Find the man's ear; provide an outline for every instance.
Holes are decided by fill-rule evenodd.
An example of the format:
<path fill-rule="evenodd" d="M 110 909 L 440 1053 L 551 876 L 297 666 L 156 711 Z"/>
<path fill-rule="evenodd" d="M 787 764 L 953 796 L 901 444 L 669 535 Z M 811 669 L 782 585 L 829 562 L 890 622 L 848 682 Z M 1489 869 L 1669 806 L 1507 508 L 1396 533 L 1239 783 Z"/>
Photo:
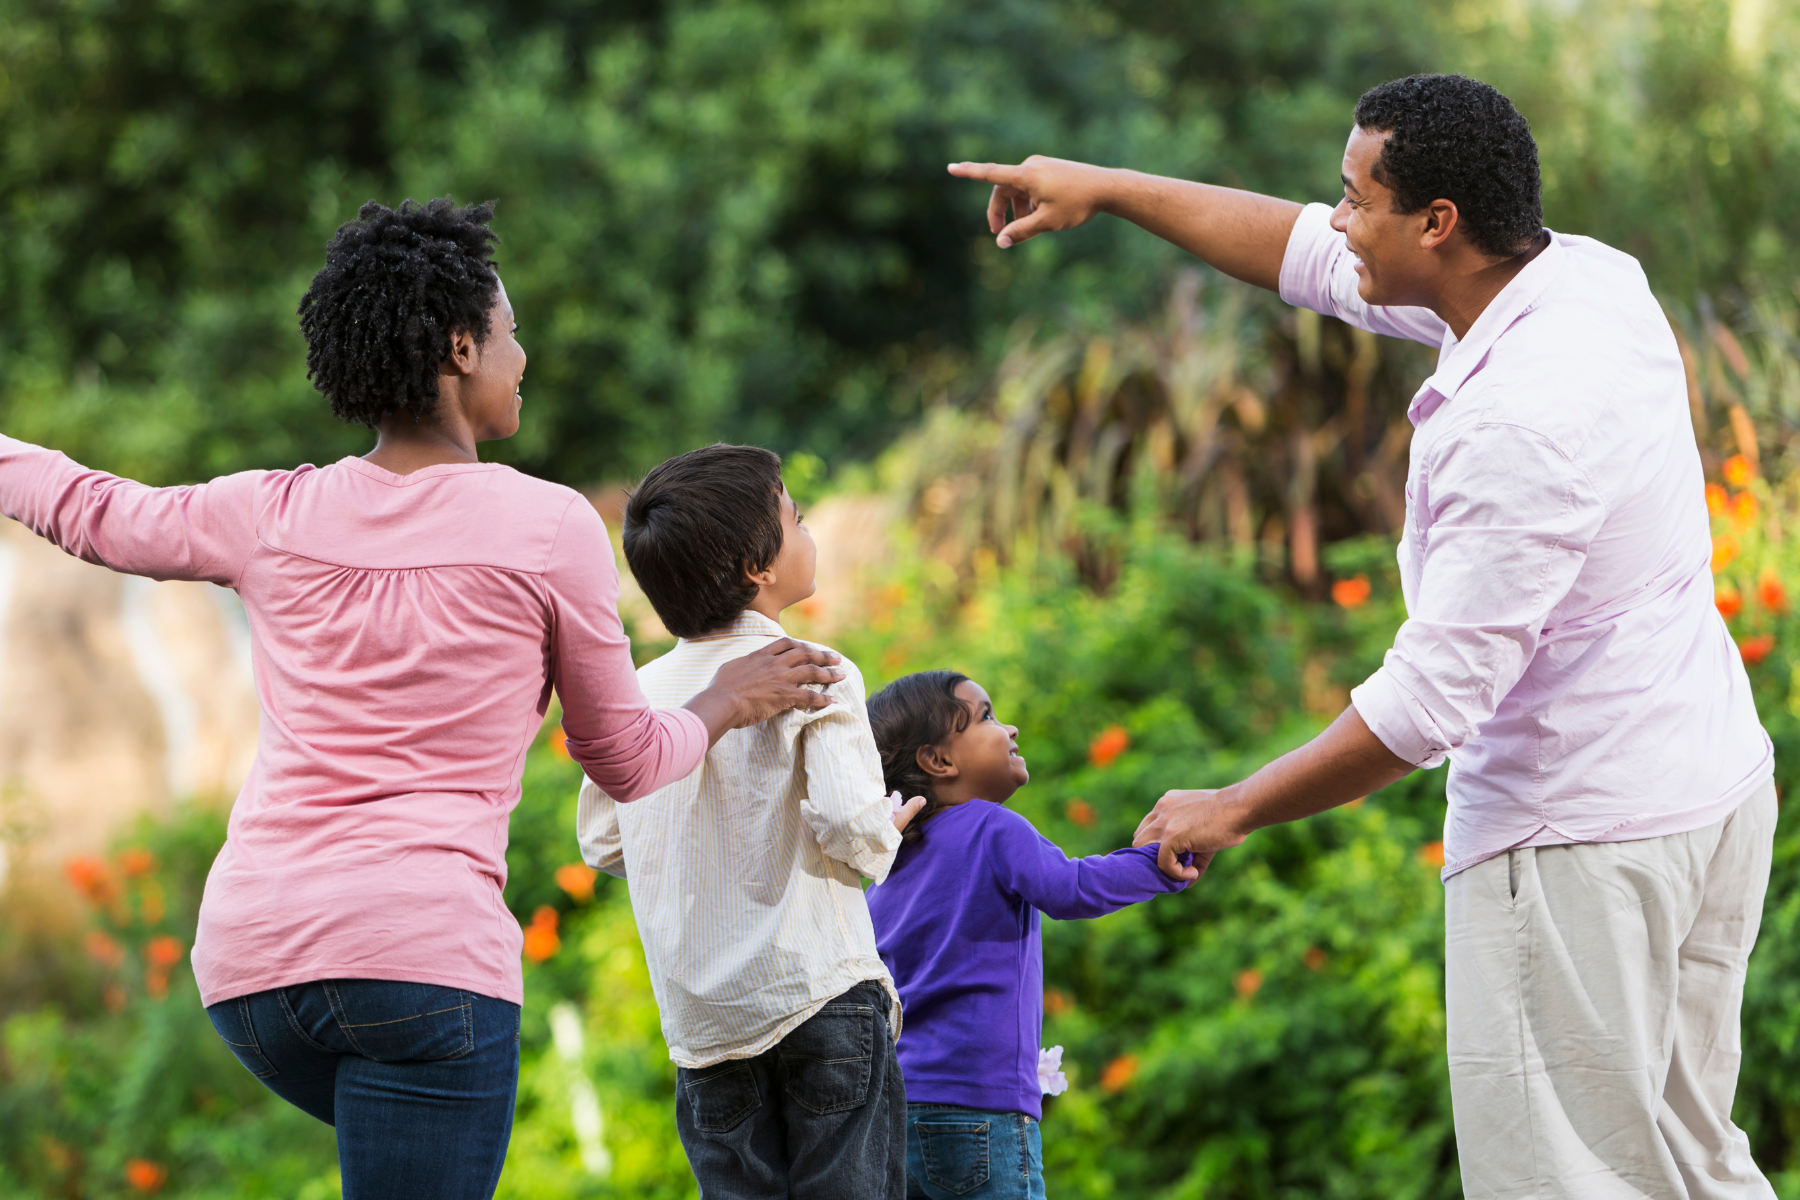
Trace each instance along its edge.
<path fill-rule="evenodd" d="M 937 745 L 920 746 L 915 752 L 915 761 L 931 778 L 945 780 L 954 778 L 960 774 L 959 769 L 942 756 Z"/>
<path fill-rule="evenodd" d="M 440 375 L 469 375 L 474 373 L 478 365 L 479 349 L 473 333 L 466 329 L 460 329 L 452 333 L 449 353 L 440 364 Z"/>
<path fill-rule="evenodd" d="M 1428 250 L 1434 249 L 1448 241 L 1459 225 L 1460 214 L 1454 202 L 1440 199 L 1431 202 L 1423 211 L 1424 220 L 1420 241 L 1421 248 Z"/>

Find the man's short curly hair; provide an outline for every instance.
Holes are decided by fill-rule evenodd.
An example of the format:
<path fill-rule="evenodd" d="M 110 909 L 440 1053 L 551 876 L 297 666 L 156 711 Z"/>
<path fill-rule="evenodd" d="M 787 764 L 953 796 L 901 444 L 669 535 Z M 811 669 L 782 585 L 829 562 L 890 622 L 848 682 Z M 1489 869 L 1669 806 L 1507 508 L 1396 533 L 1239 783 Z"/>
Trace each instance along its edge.
<path fill-rule="evenodd" d="M 491 258 L 495 234 L 487 227 L 493 216 L 493 203 L 458 207 L 446 196 L 422 205 L 407 199 L 395 210 L 373 201 L 363 204 L 356 219 L 339 227 L 327 248 L 325 263 L 299 304 L 300 327 L 308 342 L 308 376 L 340 419 L 375 428 L 391 413 L 407 411 L 417 420 L 429 418 L 438 406 L 438 368 L 450 356 L 452 335 L 464 329 L 484 343 L 500 281 Z"/>
<path fill-rule="evenodd" d="M 1527 251 L 1542 229 L 1541 188 L 1537 148 L 1526 120 L 1503 94 L 1485 83 L 1455 74 L 1415 75 L 1376 86 L 1361 96 L 1355 111 L 1355 124 L 1364 131 L 1389 133 L 1373 174 L 1376 181 L 1393 190 L 1397 212 L 1415 213 L 1437 199 L 1455 202 L 1462 227 L 1478 250 L 1505 258 Z"/>

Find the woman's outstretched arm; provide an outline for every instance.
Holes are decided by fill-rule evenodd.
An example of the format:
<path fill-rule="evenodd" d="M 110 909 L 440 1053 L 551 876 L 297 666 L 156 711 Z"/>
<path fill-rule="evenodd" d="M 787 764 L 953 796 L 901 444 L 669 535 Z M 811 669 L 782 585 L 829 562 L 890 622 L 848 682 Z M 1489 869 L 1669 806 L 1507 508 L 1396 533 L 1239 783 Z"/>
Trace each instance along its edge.
<path fill-rule="evenodd" d="M 269 472 L 243 472 L 199 485 L 156 488 L 80 466 L 58 452 L 0 435 L 0 510 L 75 557 L 122 572 L 160 579 L 204 580 L 233 587 L 256 544 L 256 494 Z"/>

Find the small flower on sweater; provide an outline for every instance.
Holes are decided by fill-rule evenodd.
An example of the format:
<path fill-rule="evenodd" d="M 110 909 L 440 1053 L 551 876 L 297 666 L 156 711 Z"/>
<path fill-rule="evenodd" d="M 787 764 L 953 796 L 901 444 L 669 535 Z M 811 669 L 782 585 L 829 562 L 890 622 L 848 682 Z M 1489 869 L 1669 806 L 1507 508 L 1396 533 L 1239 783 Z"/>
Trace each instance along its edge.
<path fill-rule="evenodd" d="M 1064 1048 L 1059 1045 L 1048 1048 L 1041 1048 L 1037 1068 L 1038 1079 L 1042 1094 L 1055 1096 L 1060 1095 L 1068 1089 L 1068 1081 L 1061 1068 Z"/>

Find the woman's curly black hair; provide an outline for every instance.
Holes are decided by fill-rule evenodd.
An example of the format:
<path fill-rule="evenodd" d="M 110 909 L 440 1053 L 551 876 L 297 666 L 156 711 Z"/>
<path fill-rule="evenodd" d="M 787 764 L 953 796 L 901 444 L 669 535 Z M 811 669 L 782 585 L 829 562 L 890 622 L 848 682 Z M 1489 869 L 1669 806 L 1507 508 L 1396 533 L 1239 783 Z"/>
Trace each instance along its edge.
<path fill-rule="evenodd" d="M 894 681 L 868 699 L 867 710 L 881 762 L 885 788 L 890 792 L 899 791 L 904 800 L 923 795 L 928 803 L 903 831 L 903 840 L 916 841 L 922 838 L 925 822 L 943 808 L 935 794 L 932 777 L 917 763 L 917 750 L 934 745 L 969 727 L 973 713 L 954 693 L 970 677 L 947 669 L 913 673 Z"/>
<path fill-rule="evenodd" d="M 1370 89 L 1357 102 L 1355 124 L 1364 131 L 1389 133 L 1373 174 L 1376 181 L 1393 190 L 1397 212 L 1412 213 L 1441 198 L 1457 205 L 1461 225 L 1475 247 L 1492 256 L 1509 257 L 1526 252 L 1542 230 L 1541 185 L 1537 148 L 1527 121 L 1501 92 L 1486 84 L 1458 74 L 1429 74 L 1392 81 Z"/>
<path fill-rule="evenodd" d="M 363 204 L 356 219 L 339 227 L 327 248 L 326 261 L 299 304 L 300 327 L 308 342 L 308 377 L 341 419 L 375 428 L 391 413 L 407 410 L 417 421 L 431 417 L 438 405 L 438 368 L 450 355 L 452 335 L 465 329 L 484 343 L 500 281 L 491 258 L 495 234 L 487 227 L 494 214 L 492 202 L 460 207 L 446 196 L 422 205 L 407 199 L 395 210 L 373 201 Z"/>

